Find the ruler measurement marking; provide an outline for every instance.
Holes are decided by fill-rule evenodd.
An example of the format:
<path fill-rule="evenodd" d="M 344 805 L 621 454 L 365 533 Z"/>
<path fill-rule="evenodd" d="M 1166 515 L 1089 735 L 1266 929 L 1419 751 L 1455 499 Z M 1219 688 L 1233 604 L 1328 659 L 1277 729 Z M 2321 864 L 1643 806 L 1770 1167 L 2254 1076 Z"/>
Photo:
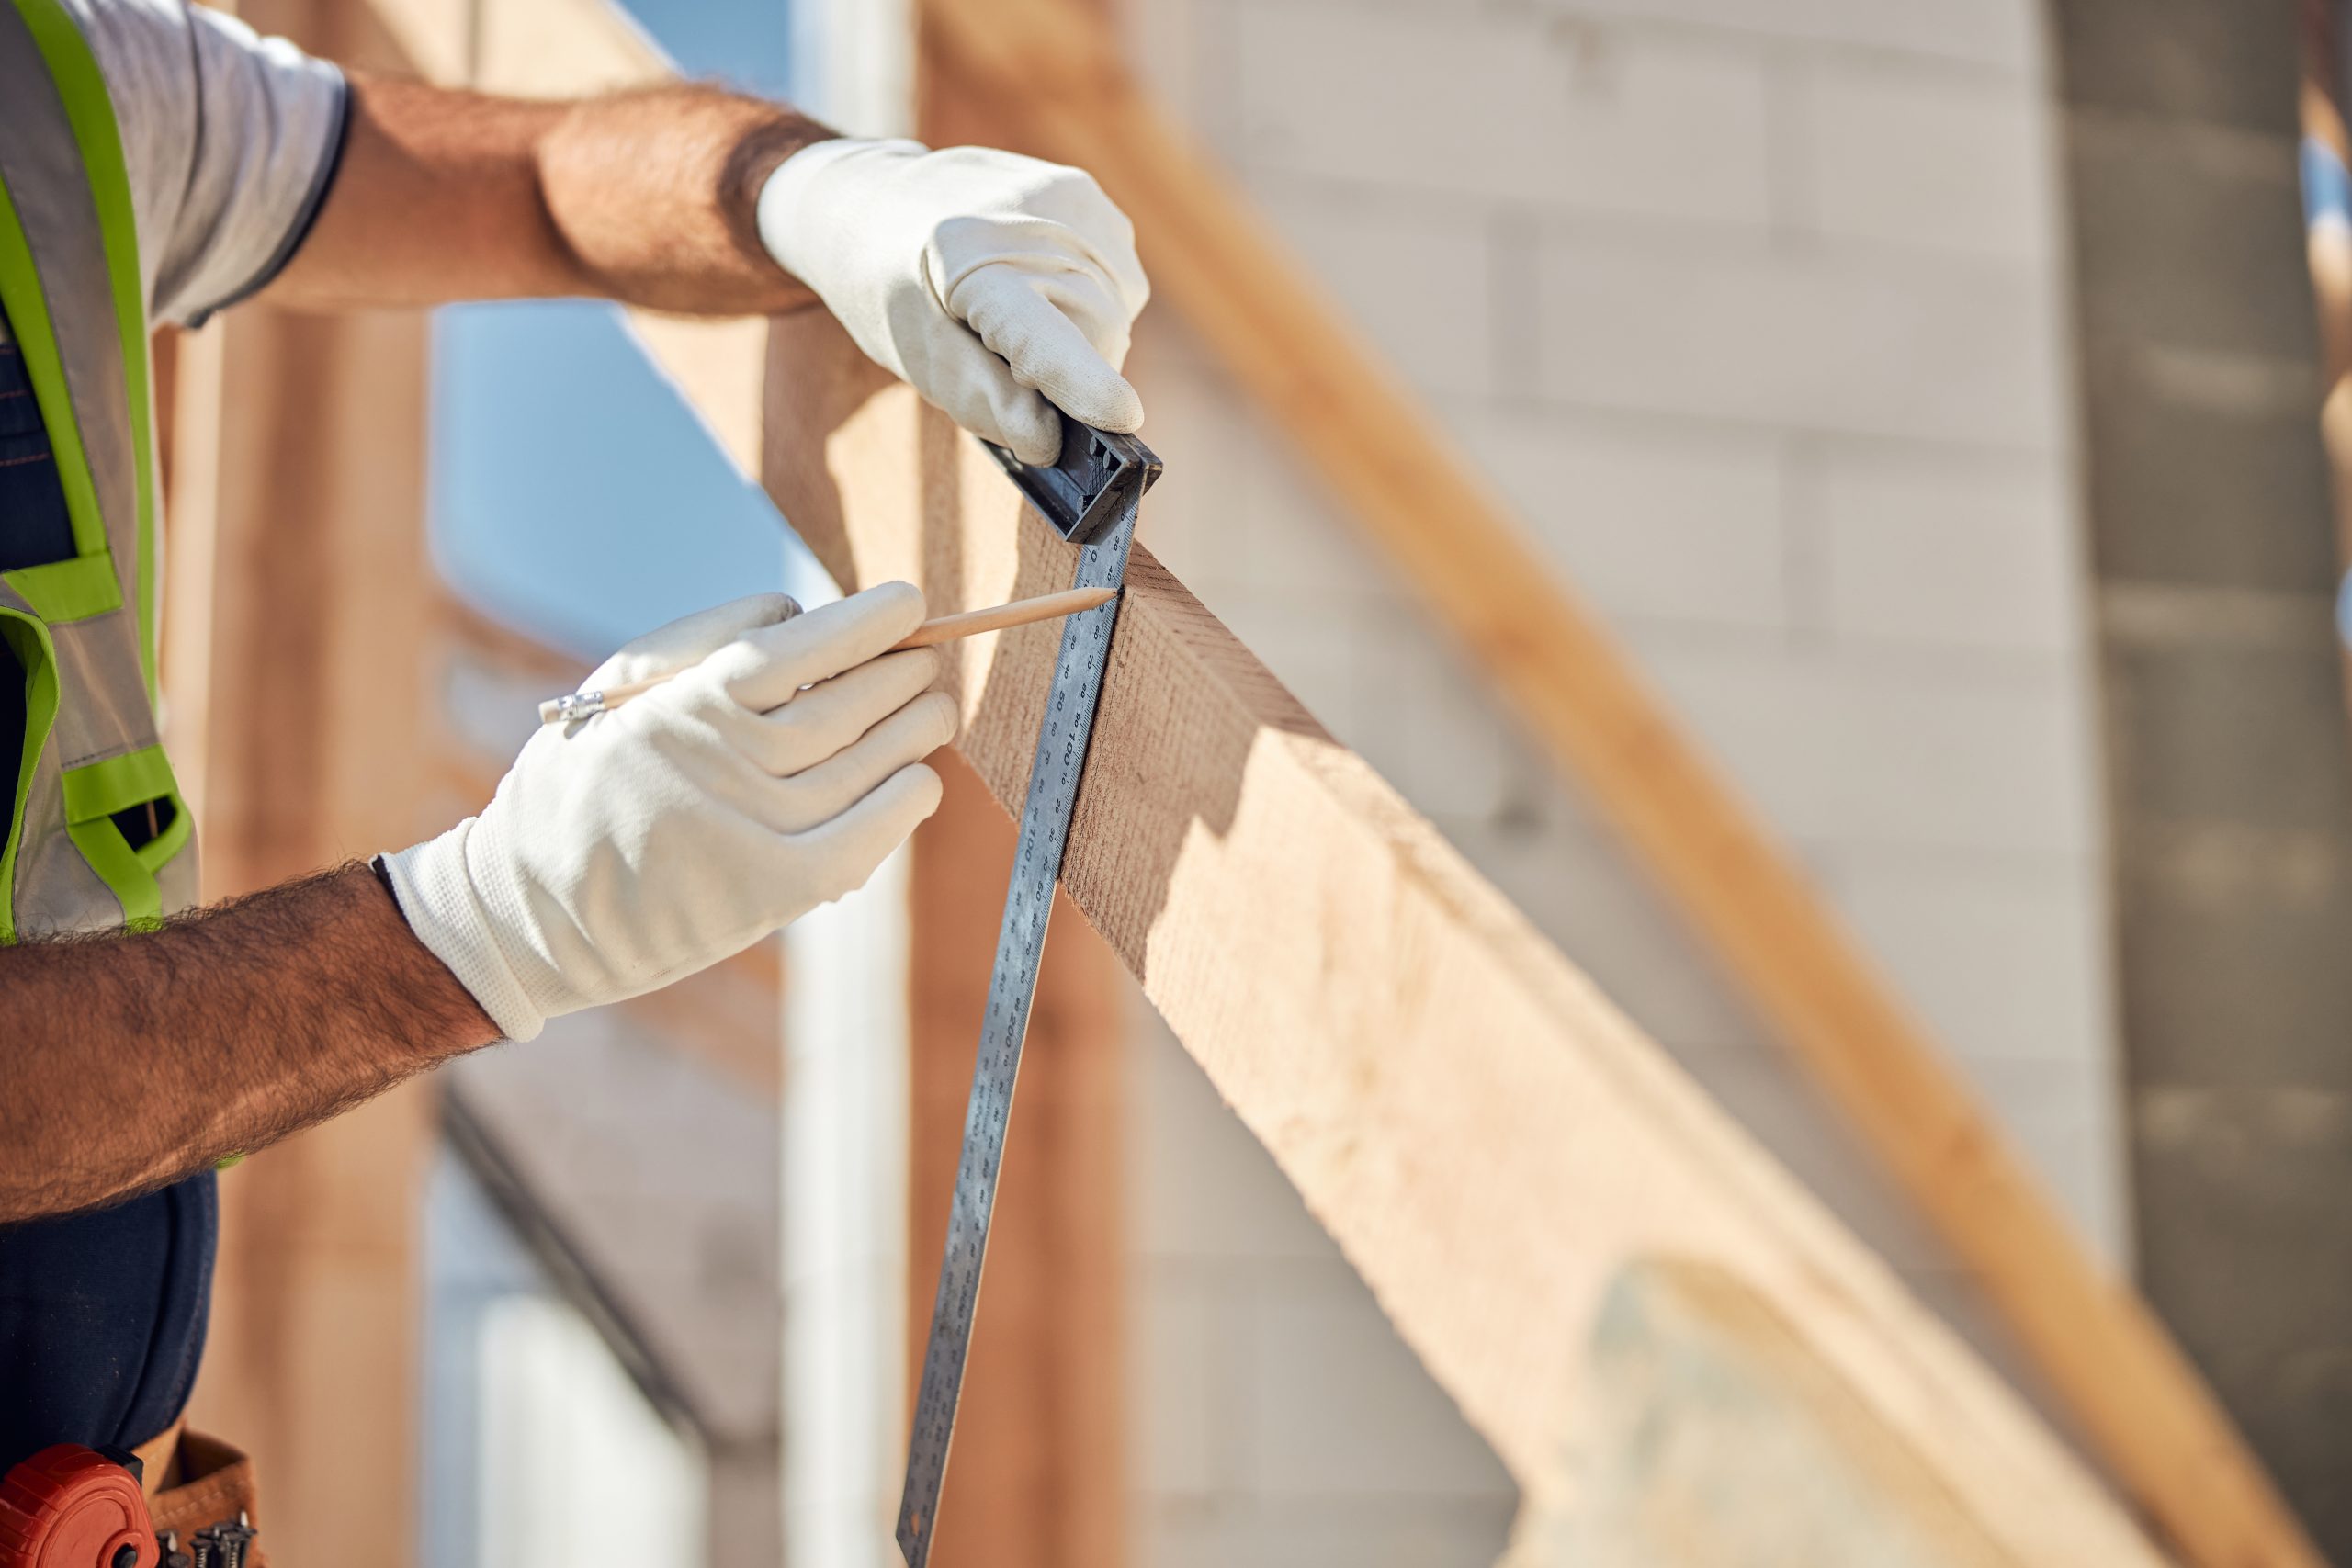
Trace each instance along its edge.
<path fill-rule="evenodd" d="M 1050 912 L 1121 601 L 1116 599 L 1066 621 L 1032 765 L 976 1064 L 944 1257 L 913 1418 L 897 1539 L 910 1568 L 925 1568 L 933 1534 L 978 1291 L 1012 1097 Z M 1121 585 L 1136 520 L 1139 489 L 1111 530 L 1081 552 L 1074 587 Z"/>

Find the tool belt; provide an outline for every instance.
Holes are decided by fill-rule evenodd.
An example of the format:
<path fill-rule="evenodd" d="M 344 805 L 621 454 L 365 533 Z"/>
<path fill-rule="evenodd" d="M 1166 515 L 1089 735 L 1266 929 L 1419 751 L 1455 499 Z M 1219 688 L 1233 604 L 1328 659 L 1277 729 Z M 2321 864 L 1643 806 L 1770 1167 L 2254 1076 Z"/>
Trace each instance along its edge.
<path fill-rule="evenodd" d="M 176 1425 L 138 1450 L 152 1525 L 159 1537 L 169 1531 L 185 1546 L 199 1530 L 241 1517 L 258 1528 L 260 1520 L 253 1461 L 232 1444 Z M 243 1561 L 247 1568 L 266 1568 L 267 1560 L 258 1538 L 250 1544 Z"/>

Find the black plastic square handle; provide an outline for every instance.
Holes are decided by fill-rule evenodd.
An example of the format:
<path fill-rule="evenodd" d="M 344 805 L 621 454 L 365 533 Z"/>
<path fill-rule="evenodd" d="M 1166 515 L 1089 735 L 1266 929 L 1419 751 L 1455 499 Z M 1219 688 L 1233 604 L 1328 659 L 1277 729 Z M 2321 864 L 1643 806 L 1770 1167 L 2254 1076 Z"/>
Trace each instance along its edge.
<path fill-rule="evenodd" d="M 1031 502 L 1064 538 L 1080 546 L 1091 541 L 1159 478 L 1163 466 L 1158 457 L 1136 436 L 1100 431 L 1065 416 L 1062 421 L 1062 451 L 1052 467 L 1025 465 L 1007 448 L 982 442 Z"/>

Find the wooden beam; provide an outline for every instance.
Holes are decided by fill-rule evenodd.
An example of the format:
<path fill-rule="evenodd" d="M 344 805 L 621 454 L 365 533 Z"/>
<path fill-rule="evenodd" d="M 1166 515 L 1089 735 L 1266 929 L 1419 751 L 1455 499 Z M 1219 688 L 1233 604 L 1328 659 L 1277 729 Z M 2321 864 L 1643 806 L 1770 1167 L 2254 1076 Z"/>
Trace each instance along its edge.
<path fill-rule="evenodd" d="M 211 406 L 180 423 L 171 522 L 169 737 L 180 777 L 198 805 L 207 899 L 258 887 L 413 837 L 422 683 L 410 650 L 424 601 L 422 531 L 424 334 L 419 317 L 300 320 L 250 309 L 220 322 L 182 358 L 214 360 L 212 387 L 184 376 L 183 392 Z M 221 1177 L 221 1234 L 209 1343 L 189 1417 L 250 1450 L 263 1479 L 267 1540 L 277 1561 L 392 1565 L 409 1562 L 413 1497 L 417 1208 L 433 1132 L 429 1095 L 411 1087 L 256 1156 Z M 192 430 L 209 423 L 219 446 L 200 457 Z"/>
<path fill-rule="evenodd" d="M 409 317 L 330 322 L 250 313 L 220 324 L 221 457 L 211 506 L 181 491 L 175 522 L 206 512 L 212 558 L 185 579 L 189 592 L 210 588 L 211 649 L 199 665 L 174 667 L 175 756 L 199 805 L 207 899 L 268 885 L 411 837 L 420 681 L 395 650 L 411 648 L 422 586 L 423 321 Z M 413 1492 L 417 1210 L 433 1133 L 430 1096 L 412 1086 L 258 1155 L 221 1178 L 221 1231 L 209 1349 L 190 1409 L 194 1424 L 232 1437 L 254 1454 L 264 1481 L 269 1540 L 278 1559 L 392 1565 L 409 1561 Z M 175 581 L 171 614 L 200 622 Z M 184 669 L 205 685 L 178 684 Z"/>
<path fill-rule="evenodd" d="M 421 770 L 422 656 L 414 635 L 426 605 L 423 532 L 426 332 L 421 314 L 302 319 L 248 305 L 176 345 L 164 622 L 166 739 L 201 828 L 204 897 L 213 900 L 411 840 Z M 413 1085 L 255 1156 L 220 1177 L 221 1227 L 208 1348 L 188 1418 L 248 1448 L 258 1464 L 266 1544 L 276 1561 L 392 1568 L 413 1560 L 419 1210 L 435 1124 L 428 1092 Z M 324 0 L 256 0 L 240 8 L 250 22 L 362 67 L 398 66 L 363 11 Z"/>
<path fill-rule="evenodd" d="M 1610 1356 L 1609 1305 L 1657 1269 L 1693 1266 L 1728 1282 L 1743 1320 L 1770 1321 L 1804 1346 L 1808 1385 L 1834 1389 L 1855 1450 L 1903 1455 L 1998 1562 L 2150 1563 L 2153 1549 L 2019 1403 L 1355 757 L 1329 738 L 1269 673 L 1148 555 L 1136 551 L 1063 881 L 1066 890 L 1359 1268 L 1404 1337 L 1519 1478 L 1538 1517 L 1573 1509 L 1590 1391 Z M 941 612 L 1048 589 L 1068 581 L 1072 555 L 1020 502 L 978 447 L 867 364 L 828 319 L 804 315 L 773 327 L 766 485 L 844 588 L 895 577 L 918 581 Z M 1056 639 L 1050 626 L 958 646 L 948 667 L 967 716 L 958 748 L 1001 804 L 1023 787 Z"/>
<path fill-rule="evenodd" d="M 1107 30 L 1077 0 L 922 0 L 928 58 L 942 60 L 1037 152 L 1087 165 L 1134 217 L 1154 281 L 1347 505 L 1371 539 L 1491 677 L 1533 735 L 1583 784 L 1739 986 L 1788 1043 L 1960 1258 L 2124 1485 L 2204 1563 L 2317 1560 L 2210 1391 L 2143 1303 L 2089 1258 L 2050 1197 L 1923 1027 L 1810 886 L 1794 860 L 1670 719 L 1608 636 L 1535 552 L 1510 510 L 1245 206 L 1135 86 Z"/>

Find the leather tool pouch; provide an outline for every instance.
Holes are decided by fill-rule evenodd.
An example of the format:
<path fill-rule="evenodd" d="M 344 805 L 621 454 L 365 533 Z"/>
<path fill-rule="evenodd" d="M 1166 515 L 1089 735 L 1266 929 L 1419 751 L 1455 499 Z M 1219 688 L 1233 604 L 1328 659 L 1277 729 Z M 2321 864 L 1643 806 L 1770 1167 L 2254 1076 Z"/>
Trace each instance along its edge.
<path fill-rule="evenodd" d="M 163 1469 L 176 1483 L 153 1495 L 148 1503 L 154 1529 L 175 1531 L 184 1547 L 196 1531 L 244 1515 L 256 1529 L 261 1524 L 252 1459 L 232 1445 L 192 1430 L 179 1433 L 175 1463 Z M 249 1568 L 267 1568 L 265 1543 L 257 1537 L 244 1560 Z"/>

